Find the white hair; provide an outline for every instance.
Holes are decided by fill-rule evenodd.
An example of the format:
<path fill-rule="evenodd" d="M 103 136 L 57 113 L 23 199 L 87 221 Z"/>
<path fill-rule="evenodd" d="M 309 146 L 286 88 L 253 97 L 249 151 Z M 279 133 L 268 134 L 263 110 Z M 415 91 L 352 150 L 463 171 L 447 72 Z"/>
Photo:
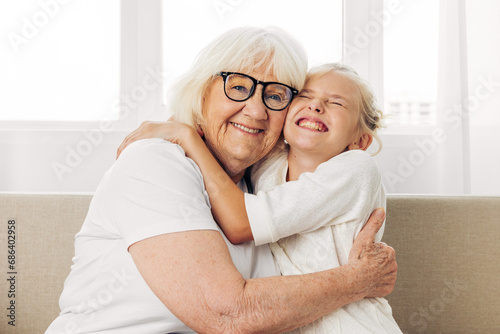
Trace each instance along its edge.
<path fill-rule="evenodd" d="M 284 31 L 275 27 L 260 28 L 252 27 L 243 27 L 230 30 L 221 35 L 205 47 L 198 55 L 190 70 L 178 79 L 171 92 L 169 108 L 176 120 L 194 127 L 203 122 L 202 108 L 204 95 L 209 85 L 221 71 L 236 72 L 248 72 L 253 69 L 264 68 L 267 73 L 271 73 L 281 82 L 300 90 L 305 82 L 307 67 L 307 58 L 305 50 L 294 38 Z"/>

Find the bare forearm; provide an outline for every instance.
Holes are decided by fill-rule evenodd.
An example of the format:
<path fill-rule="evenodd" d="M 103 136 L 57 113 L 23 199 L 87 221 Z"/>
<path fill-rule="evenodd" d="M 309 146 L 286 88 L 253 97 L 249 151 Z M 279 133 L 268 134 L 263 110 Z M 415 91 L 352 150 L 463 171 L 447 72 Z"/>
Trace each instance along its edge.
<path fill-rule="evenodd" d="M 373 244 L 372 240 L 383 221 L 383 217 L 378 219 L 378 226 L 369 222 L 357 237 L 350 255 L 348 264 L 331 270 L 305 275 L 262 278 L 245 280 L 233 265 L 228 249 L 218 231 L 206 230 L 182 232 L 166 234 L 143 240 L 131 246 L 129 250 L 142 276 L 153 291 L 171 312 L 195 331 L 202 333 L 277 333 L 292 329 L 313 321 L 345 305 L 367 296 L 376 297 L 384 296 L 391 292 L 395 282 L 397 266 L 394 259 L 394 250 L 382 244 Z"/>
<path fill-rule="evenodd" d="M 292 329 L 311 322 L 343 306 L 366 297 L 382 297 L 392 292 L 397 275 L 397 267 L 394 250 L 386 245 L 373 242 L 376 234 L 382 225 L 384 220 L 383 210 L 376 210 L 356 239 L 349 255 L 349 263 L 338 268 L 306 275 L 247 280 L 244 289 L 244 305 L 249 305 L 245 319 L 250 318 L 252 322 L 251 332 L 259 332 L 274 333 Z"/>
<path fill-rule="evenodd" d="M 200 137 L 198 135 L 189 137 L 181 144 L 187 154 L 199 167 L 203 175 L 205 186 L 210 198 L 213 216 L 219 224 L 228 238 L 233 243 L 240 243 L 246 241 L 253 240 L 249 222 L 245 207 L 244 194 L 224 171 L 205 145 Z"/>
<path fill-rule="evenodd" d="M 270 333 L 281 333 L 307 324 L 343 306 L 363 298 L 363 294 L 360 282 L 353 267 L 349 266 L 343 266 L 327 271 L 305 275 L 275 277 L 247 280 L 243 296 L 244 304 L 248 309 L 243 318 L 251 325 L 248 332 L 257 333 L 261 332 Z"/>

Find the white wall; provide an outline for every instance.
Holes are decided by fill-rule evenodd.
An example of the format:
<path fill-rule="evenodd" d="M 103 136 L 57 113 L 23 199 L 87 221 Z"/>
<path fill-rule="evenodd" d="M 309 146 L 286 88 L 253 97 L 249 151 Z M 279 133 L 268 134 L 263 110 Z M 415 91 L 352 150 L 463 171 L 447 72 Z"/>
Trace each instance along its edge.
<path fill-rule="evenodd" d="M 77 132 L 60 131 L 56 133 L 44 131 L 0 131 L 0 150 L 3 162 L 0 166 L 0 191 L 15 192 L 94 192 L 105 172 L 114 162 L 117 149 L 127 133 L 123 131 L 118 132 L 102 133 L 102 138 L 98 131 L 90 132 L 85 131 Z M 415 142 L 429 142 L 429 136 L 420 136 L 411 139 L 407 136 L 395 135 L 386 135 L 381 137 L 384 142 L 384 148 L 375 158 L 383 173 L 383 181 L 389 193 L 405 193 L 409 189 L 414 193 L 440 193 L 436 164 L 438 163 L 434 148 L 428 144 L 418 146 Z M 20 139 L 18 144 L 12 144 L 12 138 Z M 59 145 L 60 140 L 66 143 L 63 148 Z"/>
<path fill-rule="evenodd" d="M 114 162 L 117 148 L 127 133 L 123 132 L 110 132 L 106 133 L 97 131 L 90 132 L 84 131 L 79 132 L 69 131 L 0 131 L 0 150 L 1 154 L 0 173 L 0 192 L 94 192 L 104 173 Z"/>
<path fill-rule="evenodd" d="M 114 162 L 116 150 L 124 137 L 142 121 L 148 119 L 166 119 L 165 111 L 162 106 L 162 89 L 155 85 L 154 89 L 148 90 L 145 98 L 134 102 L 134 107 L 130 106 L 130 117 L 112 131 L 100 129 L 102 123 L 65 130 L 59 127 L 47 127 L 43 130 L 32 128 L 14 126 L 10 128 L 0 125 L 0 191 L 17 192 L 93 192 L 105 172 Z M 468 0 L 467 5 L 473 18 L 484 23 L 479 25 L 470 23 L 475 29 L 470 30 L 471 52 L 469 60 L 469 90 L 473 96 L 478 86 L 480 77 L 492 79 L 492 93 L 485 99 L 481 99 L 479 105 L 470 116 L 473 126 L 470 133 L 472 194 L 500 195 L 500 148 L 500 72 L 500 43 L 493 37 L 500 36 L 500 23 L 496 14 L 500 8 L 500 2 L 489 0 L 478 3 Z M 441 134 L 432 133 L 439 130 L 430 127 L 424 131 L 412 135 L 402 132 L 381 134 L 384 145 L 381 153 L 375 157 L 383 172 L 383 180 L 389 193 L 449 193 L 449 189 L 443 188 L 443 172 L 438 157 L 439 151 L 454 143 Z M 133 23 L 122 29 L 126 29 L 121 41 L 122 50 L 121 69 L 125 76 L 121 77 L 121 91 L 131 95 L 139 89 L 151 69 L 156 69 L 161 62 L 161 13 L 159 1 L 123 0 L 121 13 Z M 349 59 L 362 75 L 370 80 L 380 96 L 382 67 L 377 67 L 377 55 L 381 50 L 382 34 L 373 37 L 369 47 L 363 49 L 364 53 Z M 366 0 L 364 7 L 375 6 L 361 15 L 359 9 L 351 7 L 349 20 L 353 23 L 345 32 L 344 41 L 354 45 L 358 26 L 364 27 L 370 18 L 370 11 L 379 9 L 374 2 Z M 489 6 L 498 10 L 486 10 L 480 6 Z M 157 14 L 139 15 L 135 12 Z"/>

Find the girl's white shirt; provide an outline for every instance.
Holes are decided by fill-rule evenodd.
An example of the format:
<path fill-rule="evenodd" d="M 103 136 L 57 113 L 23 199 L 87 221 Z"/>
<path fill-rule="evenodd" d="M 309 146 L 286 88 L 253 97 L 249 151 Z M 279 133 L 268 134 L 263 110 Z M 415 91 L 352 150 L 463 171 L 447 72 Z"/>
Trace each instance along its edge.
<path fill-rule="evenodd" d="M 386 206 L 386 197 L 379 169 L 369 154 L 360 150 L 347 151 L 319 165 L 314 172 L 302 174 L 297 181 L 286 182 L 286 178 L 288 167 L 286 150 L 271 155 L 268 160 L 256 166 L 252 174 L 256 195 L 245 194 L 245 203 L 256 245 L 269 243 L 277 264 L 283 275 L 305 274 L 333 268 L 346 264 L 355 238 L 374 209 Z M 298 333 L 402 333 L 392 316 L 392 311 L 387 301 L 382 298 L 367 298 L 361 301 L 350 304 L 312 323 L 294 331 Z M 384 225 L 376 236 L 376 241 L 381 241 Z"/>

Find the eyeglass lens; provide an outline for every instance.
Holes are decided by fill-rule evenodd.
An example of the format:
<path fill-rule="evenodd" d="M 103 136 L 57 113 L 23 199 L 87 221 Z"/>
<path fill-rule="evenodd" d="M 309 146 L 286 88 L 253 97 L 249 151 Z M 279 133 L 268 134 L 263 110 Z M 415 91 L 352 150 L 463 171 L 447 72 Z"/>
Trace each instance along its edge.
<path fill-rule="evenodd" d="M 238 74 L 229 74 L 226 79 L 225 84 L 225 94 L 231 99 L 237 101 L 245 101 L 252 95 L 255 89 L 254 82 L 250 77 Z M 286 108 L 290 102 L 293 96 L 293 94 L 290 88 L 284 85 L 271 83 L 272 84 L 264 84 L 264 91 L 262 96 L 264 104 L 271 109 L 280 110 Z"/>

